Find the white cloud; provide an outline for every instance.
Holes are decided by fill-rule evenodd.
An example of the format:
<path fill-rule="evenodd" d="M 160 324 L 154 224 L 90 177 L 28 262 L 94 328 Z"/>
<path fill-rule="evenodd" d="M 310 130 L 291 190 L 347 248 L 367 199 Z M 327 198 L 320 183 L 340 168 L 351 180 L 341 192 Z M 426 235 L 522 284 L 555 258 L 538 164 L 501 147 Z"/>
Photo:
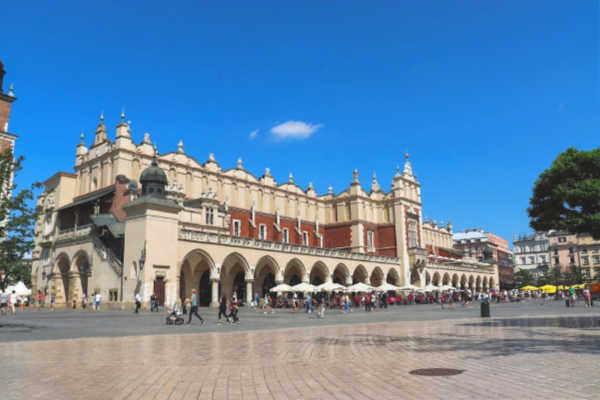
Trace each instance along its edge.
<path fill-rule="evenodd" d="M 257 129 L 250 132 L 249 137 L 250 141 L 251 140 L 255 139 L 258 133 L 259 133 L 259 129 Z"/>
<path fill-rule="evenodd" d="M 315 124 L 307 123 L 300 121 L 293 121 L 291 120 L 275 126 L 269 130 L 273 136 L 280 140 L 287 139 L 305 139 L 309 137 L 324 125 L 322 124 Z"/>

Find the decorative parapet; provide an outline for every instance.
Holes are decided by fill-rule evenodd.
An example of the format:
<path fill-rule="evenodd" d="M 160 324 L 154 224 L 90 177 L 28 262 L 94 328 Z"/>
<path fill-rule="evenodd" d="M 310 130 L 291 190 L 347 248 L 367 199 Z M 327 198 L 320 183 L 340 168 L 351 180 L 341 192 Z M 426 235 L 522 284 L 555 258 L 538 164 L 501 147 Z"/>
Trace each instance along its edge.
<path fill-rule="evenodd" d="M 83 226 L 77 227 L 77 229 L 72 228 L 70 229 L 61 230 L 56 237 L 55 243 L 62 243 L 76 241 L 89 238 L 92 231 L 92 225 L 85 225 Z"/>
<path fill-rule="evenodd" d="M 495 264 L 493 264 L 466 259 L 457 259 L 433 255 L 429 255 L 428 260 L 426 264 L 426 268 L 442 269 L 459 271 L 474 272 L 484 272 L 493 273 L 495 270 Z"/>
<path fill-rule="evenodd" d="M 236 237 L 230 235 L 184 229 L 180 229 L 179 234 L 179 240 L 239 247 L 296 254 L 317 256 L 369 262 L 391 264 L 399 265 L 399 258 L 364 254 L 331 249 L 294 245 L 285 243 L 259 240 L 255 239 Z"/>

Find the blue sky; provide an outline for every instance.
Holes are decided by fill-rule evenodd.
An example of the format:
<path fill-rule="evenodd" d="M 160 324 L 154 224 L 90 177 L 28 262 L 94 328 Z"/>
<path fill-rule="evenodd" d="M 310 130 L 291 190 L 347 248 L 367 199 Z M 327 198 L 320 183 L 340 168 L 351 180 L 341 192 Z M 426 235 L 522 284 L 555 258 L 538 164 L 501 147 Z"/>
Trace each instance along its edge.
<path fill-rule="evenodd" d="M 14 105 L 10 131 L 18 134 L 17 153 L 27 156 L 18 184 L 45 179 L 58 170 L 72 171 L 79 132 L 83 131 L 89 144 L 102 109 L 112 137 L 123 106 L 131 123 L 134 140 L 141 141 L 144 132 L 149 131 L 160 152 L 175 151 L 181 138 L 187 152 L 203 162 L 212 151 L 223 168 L 231 168 L 241 156 L 247 169 L 260 176 L 268 166 L 280 183 L 293 171 L 296 183 L 306 188 L 311 180 L 318 193 L 325 193 L 330 183 L 338 193 L 350 184 L 354 167 L 358 169 L 363 186 L 368 190 L 373 171 L 386 191 L 407 150 L 422 186 L 424 214 L 438 221 L 450 218 L 457 230 L 478 226 L 511 240 L 513 232 L 529 232 L 526 210 L 535 178 L 569 145 L 586 150 L 598 146 L 598 1 L 508 1 L 336 2 L 226 2 L 227 7 L 215 6 L 217 2 L 99 1 L 16 2 L 2 5 L 0 56 L 6 67 L 5 89 L 13 81 L 18 101 Z"/>

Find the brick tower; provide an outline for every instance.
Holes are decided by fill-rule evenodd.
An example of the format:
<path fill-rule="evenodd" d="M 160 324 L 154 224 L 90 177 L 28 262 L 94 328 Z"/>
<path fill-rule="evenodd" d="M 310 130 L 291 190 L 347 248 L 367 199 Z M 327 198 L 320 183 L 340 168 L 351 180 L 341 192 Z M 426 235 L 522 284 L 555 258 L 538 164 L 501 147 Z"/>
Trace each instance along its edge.
<path fill-rule="evenodd" d="M 11 84 L 7 94 L 4 92 L 3 83 L 5 72 L 3 63 L 0 60 L 0 153 L 9 147 L 14 147 L 14 143 L 17 137 L 15 134 L 9 133 L 9 125 L 11 106 L 16 99 L 13 93 L 13 88 Z"/>

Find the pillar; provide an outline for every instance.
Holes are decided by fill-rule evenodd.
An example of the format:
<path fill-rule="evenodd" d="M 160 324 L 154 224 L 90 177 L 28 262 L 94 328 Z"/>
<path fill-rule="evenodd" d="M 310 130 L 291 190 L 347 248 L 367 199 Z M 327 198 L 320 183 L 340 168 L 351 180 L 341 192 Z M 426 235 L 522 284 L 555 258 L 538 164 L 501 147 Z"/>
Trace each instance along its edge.
<path fill-rule="evenodd" d="M 219 302 L 218 291 L 219 287 L 219 283 L 218 279 L 212 279 L 211 282 L 211 307 L 218 307 Z"/>
<path fill-rule="evenodd" d="M 250 304 L 252 300 L 253 296 L 253 280 L 246 280 L 246 304 Z"/>

